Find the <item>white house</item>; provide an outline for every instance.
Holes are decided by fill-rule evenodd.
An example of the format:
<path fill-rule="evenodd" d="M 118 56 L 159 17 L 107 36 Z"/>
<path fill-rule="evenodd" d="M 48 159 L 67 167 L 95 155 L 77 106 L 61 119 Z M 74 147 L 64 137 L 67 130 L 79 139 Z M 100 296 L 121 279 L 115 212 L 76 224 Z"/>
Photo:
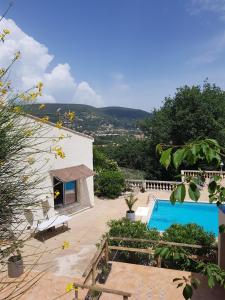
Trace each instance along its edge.
<path fill-rule="evenodd" d="M 46 122 L 48 123 L 41 123 L 43 136 L 36 138 L 37 142 L 36 148 L 41 149 L 40 153 L 34 155 L 34 161 L 30 167 L 42 180 L 38 185 L 37 193 L 39 193 L 37 205 L 34 209 L 33 205 L 25 208 L 25 217 L 29 228 L 35 228 L 43 221 L 60 214 L 72 214 L 82 209 L 94 206 L 93 171 L 93 138 L 89 136 L 64 127 L 58 129 L 54 123 Z M 40 119 L 29 115 L 26 119 L 26 124 L 40 124 Z M 54 153 L 54 149 L 61 149 L 65 155 L 63 159 Z"/>

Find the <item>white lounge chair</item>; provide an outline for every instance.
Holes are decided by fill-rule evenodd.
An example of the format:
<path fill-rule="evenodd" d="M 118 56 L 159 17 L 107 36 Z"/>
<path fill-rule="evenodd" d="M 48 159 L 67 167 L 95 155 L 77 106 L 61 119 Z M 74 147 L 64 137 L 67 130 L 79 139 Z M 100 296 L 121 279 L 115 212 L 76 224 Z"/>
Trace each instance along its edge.
<path fill-rule="evenodd" d="M 38 233 L 42 232 L 51 228 L 55 228 L 56 226 L 61 225 L 65 226 L 66 225 L 68 229 L 68 222 L 71 218 L 71 217 L 64 215 L 58 215 L 60 216 L 55 216 L 45 220 L 40 223 L 39 224 L 39 220 L 36 228 L 35 232 Z"/>

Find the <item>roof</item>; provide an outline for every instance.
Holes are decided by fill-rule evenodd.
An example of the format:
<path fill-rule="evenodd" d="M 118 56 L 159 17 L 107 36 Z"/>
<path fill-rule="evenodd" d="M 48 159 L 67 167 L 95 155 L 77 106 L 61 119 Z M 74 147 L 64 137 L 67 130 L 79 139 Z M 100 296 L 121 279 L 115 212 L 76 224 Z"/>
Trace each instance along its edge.
<path fill-rule="evenodd" d="M 94 141 L 94 138 L 92 136 L 79 132 L 76 131 L 72 129 L 62 126 L 61 129 L 65 130 L 77 135 L 90 139 L 93 141 Z M 41 118 L 28 114 L 26 114 L 26 116 L 35 120 L 39 122 L 41 121 Z M 57 128 L 55 123 L 48 121 L 44 124 L 46 124 Z"/>
<path fill-rule="evenodd" d="M 65 182 L 74 181 L 78 179 L 85 178 L 95 175 L 95 172 L 93 171 L 83 164 L 81 165 L 75 166 L 61 169 L 51 170 L 50 173 L 53 176 L 59 179 L 60 181 Z"/>

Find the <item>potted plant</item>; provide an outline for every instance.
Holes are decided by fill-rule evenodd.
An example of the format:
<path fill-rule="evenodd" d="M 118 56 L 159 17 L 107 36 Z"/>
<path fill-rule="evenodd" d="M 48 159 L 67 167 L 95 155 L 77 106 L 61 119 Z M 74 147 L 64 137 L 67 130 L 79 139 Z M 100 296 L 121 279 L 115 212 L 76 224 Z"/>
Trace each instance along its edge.
<path fill-rule="evenodd" d="M 133 209 L 132 211 L 133 206 L 136 202 L 139 199 L 134 197 L 134 196 L 135 195 L 131 193 L 128 197 L 125 198 L 126 203 L 128 207 L 128 210 L 126 212 L 126 218 L 130 220 L 131 221 L 135 221 L 135 213 Z"/>
<path fill-rule="evenodd" d="M 8 260 L 8 275 L 10 278 L 14 278 L 18 277 L 23 274 L 24 270 L 23 265 L 23 260 L 21 254 L 19 250 L 17 250 L 15 255 L 10 256 Z"/>

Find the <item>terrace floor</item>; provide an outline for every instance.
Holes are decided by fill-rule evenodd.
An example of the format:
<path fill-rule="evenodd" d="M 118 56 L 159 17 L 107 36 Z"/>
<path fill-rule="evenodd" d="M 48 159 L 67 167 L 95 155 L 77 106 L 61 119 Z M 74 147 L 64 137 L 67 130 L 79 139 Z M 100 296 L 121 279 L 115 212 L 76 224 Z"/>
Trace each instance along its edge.
<path fill-rule="evenodd" d="M 65 292 L 65 288 L 68 282 L 72 282 L 76 279 L 80 279 L 82 274 L 96 252 L 96 244 L 100 241 L 101 237 L 107 230 L 107 221 L 125 216 L 127 208 L 123 197 L 113 200 L 95 199 L 95 207 L 82 212 L 73 216 L 69 223 L 70 230 L 63 231 L 59 229 L 55 232 L 48 232 L 45 237 L 45 242 L 33 238 L 28 242 L 23 251 L 25 267 L 29 268 L 35 262 L 34 270 L 39 272 L 47 269 L 47 273 L 44 276 L 28 294 L 20 299 L 27 300 L 43 300 L 41 299 L 51 300 Z M 119 289 L 134 293 L 134 299 L 172 299 L 176 300 L 183 299 L 179 290 L 176 289 L 171 282 L 175 272 L 177 278 L 177 271 L 147 267 L 142 266 L 117 263 L 113 263 L 113 268 L 107 282 L 107 287 L 112 287 L 115 289 Z M 147 193 L 139 193 L 137 202 L 135 208 L 139 206 L 146 206 L 148 200 L 149 192 Z M 149 193 L 157 198 L 168 199 L 171 192 L 163 191 L 153 191 Z M 201 297 L 192 299 L 225 299 L 218 296 L 211 296 L 211 292 L 207 292 L 207 296 L 212 298 Z M 68 249 L 62 250 L 62 246 L 65 240 L 71 244 Z M 106 295 L 103 299 L 120 299 Z M 71 299 L 70 295 L 65 295 L 60 299 Z M 145 293 L 151 291 L 151 297 L 146 298 Z M 140 284 L 143 284 L 143 292 L 141 292 Z M 171 291 L 171 297 L 168 298 L 168 291 Z M 203 195 L 202 200 L 207 200 L 206 196 Z M 5 299 L 0 296 L 0 300 Z"/>
<path fill-rule="evenodd" d="M 113 262 L 111 271 L 106 283 L 103 286 L 107 288 L 120 290 L 131 293 L 133 295 L 128 299 L 133 300 L 180 300 L 184 300 L 182 293 L 182 288 L 177 288 L 175 283 L 173 283 L 173 278 L 185 276 L 187 277 L 190 275 L 201 280 L 201 285 L 194 293 L 192 300 L 223 300 L 225 295 L 224 288 L 218 288 L 210 289 L 207 285 L 207 279 L 204 277 L 194 273 L 158 268 L 131 264 L 115 262 Z M 74 278 L 63 276 L 57 276 L 48 272 L 25 294 L 19 299 L 22 300 L 54 300 L 58 299 L 67 300 L 72 300 L 74 295 L 73 292 L 66 293 L 65 288 L 67 284 L 73 282 Z M 121 296 L 103 293 L 100 299 L 103 300 L 122 300 Z M 88 290 L 79 289 L 78 292 L 79 300 L 84 300 Z M 31 274 L 35 278 L 35 273 Z M 5 299 L 0 296 L 0 299 Z"/>
<path fill-rule="evenodd" d="M 159 268 L 125 263 L 114 262 L 105 286 L 108 288 L 126 291 L 131 293 L 132 297 L 129 299 L 136 300 L 180 300 L 184 300 L 182 293 L 182 288 L 176 288 L 177 284 L 172 282 L 175 277 L 192 276 L 201 280 L 201 285 L 194 293 L 192 300 L 222 300 L 225 296 L 225 292 L 223 288 L 216 288 L 212 289 L 208 288 L 206 278 L 198 274 L 168 269 Z M 121 297 L 108 294 L 103 294 L 100 300 L 121 300 Z"/>
<path fill-rule="evenodd" d="M 95 207 L 91 208 L 73 216 L 69 223 L 69 230 L 63 231 L 60 227 L 55 231 L 50 231 L 45 233 L 45 241 L 39 240 L 34 238 L 29 241 L 25 247 L 23 255 L 27 264 L 31 264 L 35 257 L 39 260 L 34 269 L 39 270 L 39 271 L 49 266 L 51 272 L 59 276 L 79 276 L 83 274 L 85 268 L 96 252 L 96 245 L 100 240 L 102 236 L 107 230 L 107 221 L 114 219 L 118 219 L 125 216 L 127 208 L 123 197 L 117 198 L 119 199 L 111 200 L 95 199 Z M 143 194 L 138 195 L 139 199 L 135 207 L 147 205 L 148 193 Z M 63 241 L 68 241 L 70 245 L 68 249 L 62 250 Z M 26 255 L 29 255 L 32 251 L 33 255 L 26 258 Z"/>

